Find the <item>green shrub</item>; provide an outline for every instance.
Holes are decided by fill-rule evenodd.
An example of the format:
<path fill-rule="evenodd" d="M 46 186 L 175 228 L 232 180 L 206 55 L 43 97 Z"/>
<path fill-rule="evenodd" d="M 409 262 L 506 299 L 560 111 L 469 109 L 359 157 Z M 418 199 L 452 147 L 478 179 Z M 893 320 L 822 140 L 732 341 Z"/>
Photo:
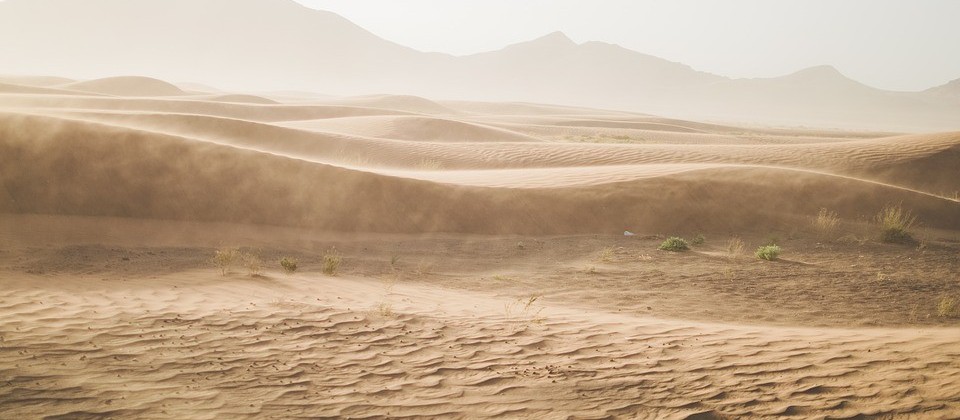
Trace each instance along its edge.
<path fill-rule="evenodd" d="M 689 246 L 687 242 L 683 239 L 679 237 L 670 237 L 663 242 L 659 247 L 660 250 L 664 250 L 668 251 L 677 252 L 688 250 Z"/>
<path fill-rule="evenodd" d="M 280 261 L 281 267 L 289 274 L 296 272 L 298 268 L 298 261 L 295 259 L 287 257 L 283 257 Z"/>
<path fill-rule="evenodd" d="M 881 231 L 880 236 L 880 241 L 887 243 L 911 243 L 915 242 L 913 238 L 909 233 L 909 229 L 913 227 L 916 222 L 916 217 L 908 210 L 904 210 L 900 204 L 894 205 L 889 205 L 885 207 L 877 214 L 876 219 Z"/>
<path fill-rule="evenodd" d="M 777 260 L 781 252 L 781 248 L 776 245 L 765 245 L 760 247 L 756 250 L 755 255 L 760 259 L 770 261 Z"/>

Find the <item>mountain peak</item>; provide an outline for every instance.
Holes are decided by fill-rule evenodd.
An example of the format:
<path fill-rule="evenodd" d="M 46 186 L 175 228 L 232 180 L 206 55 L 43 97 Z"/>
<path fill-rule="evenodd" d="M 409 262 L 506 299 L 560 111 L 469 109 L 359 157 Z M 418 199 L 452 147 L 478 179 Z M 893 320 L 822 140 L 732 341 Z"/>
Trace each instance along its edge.
<path fill-rule="evenodd" d="M 840 71 L 833 66 L 829 65 L 819 65 L 800 70 L 792 74 L 791 76 L 814 77 L 821 78 L 819 77 L 836 78 L 846 78 Z"/>
<path fill-rule="evenodd" d="M 527 42 L 532 44 L 556 46 L 576 46 L 577 44 L 561 31 L 556 31 Z"/>

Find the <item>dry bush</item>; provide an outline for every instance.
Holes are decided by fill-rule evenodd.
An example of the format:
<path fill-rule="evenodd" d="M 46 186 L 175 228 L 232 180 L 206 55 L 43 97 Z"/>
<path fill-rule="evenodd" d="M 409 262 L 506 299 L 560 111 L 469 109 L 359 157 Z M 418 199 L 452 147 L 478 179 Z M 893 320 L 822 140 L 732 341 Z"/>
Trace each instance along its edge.
<path fill-rule="evenodd" d="M 221 271 L 221 275 L 226 275 L 236 260 L 238 255 L 238 250 L 235 248 L 221 248 L 216 250 L 213 258 L 213 262 L 217 268 Z"/>
<path fill-rule="evenodd" d="M 937 313 L 938 317 L 948 317 L 953 315 L 957 307 L 957 303 L 956 299 L 949 297 L 943 296 L 945 297 L 941 297 L 937 305 Z"/>
<path fill-rule="evenodd" d="M 326 253 L 323 257 L 322 273 L 332 276 L 336 274 L 340 267 L 342 263 L 342 258 L 341 254 L 337 251 L 335 247 L 331 247 Z"/>
<path fill-rule="evenodd" d="M 705 239 L 704 235 L 700 234 L 698 234 L 691 240 L 690 244 L 696 246 L 697 246 L 701 245 L 705 243 Z"/>
<path fill-rule="evenodd" d="M 836 212 L 830 211 L 825 208 L 821 208 L 819 211 L 817 216 L 813 223 L 815 229 L 821 239 L 833 238 L 835 235 L 840 223 L 840 220 Z"/>
<path fill-rule="evenodd" d="M 612 247 L 606 247 L 601 250 L 598 256 L 598 261 L 602 262 L 607 263 L 613 262 L 615 254 L 615 249 Z"/>
<path fill-rule="evenodd" d="M 916 218 L 911 211 L 903 209 L 901 204 L 889 205 L 885 207 L 879 212 L 875 218 L 881 230 L 880 237 L 881 241 L 887 243 L 912 243 L 915 241 L 908 231 L 916 224 Z"/>
<path fill-rule="evenodd" d="M 729 240 L 727 244 L 727 252 L 728 256 L 732 259 L 737 259 L 743 254 L 745 247 L 744 242 L 738 237 L 734 237 Z"/>
<path fill-rule="evenodd" d="M 395 315 L 392 304 L 384 301 L 385 302 L 380 302 L 377 306 L 377 310 L 378 314 L 382 317 L 391 317 Z"/>
<path fill-rule="evenodd" d="M 280 264 L 286 273 L 291 274 L 297 271 L 298 267 L 298 262 L 295 258 L 284 257 L 280 259 Z"/>
<path fill-rule="evenodd" d="M 263 266 L 263 262 L 258 253 L 250 252 L 241 252 L 239 255 L 240 260 L 245 268 L 248 270 L 249 275 L 253 276 L 257 276 L 261 274 Z"/>

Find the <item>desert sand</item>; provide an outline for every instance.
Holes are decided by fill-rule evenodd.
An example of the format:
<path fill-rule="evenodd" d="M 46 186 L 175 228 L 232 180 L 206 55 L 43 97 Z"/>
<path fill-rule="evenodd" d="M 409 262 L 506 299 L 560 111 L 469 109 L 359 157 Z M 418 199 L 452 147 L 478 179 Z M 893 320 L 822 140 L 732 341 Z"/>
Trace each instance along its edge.
<path fill-rule="evenodd" d="M 722 125 L 610 110 L 524 103 L 437 101 L 415 96 L 376 95 L 344 97 L 228 92 L 129 76 L 85 81 L 46 77 L 0 77 L 0 418 L 292 418 L 296 417 L 711 418 L 960 418 L 960 310 L 947 304 L 960 299 L 960 132 L 902 133 Z M 886 206 L 898 204 L 918 218 L 909 243 L 881 243 L 874 216 Z M 258 256 L 260 264 L 233 263 L 224 273 L 212 262 L 216 251 L 232 248 Z M 685 253 L 657 250 L 665 237 L 705 238 Z M 778 261 L 762 261 L 752 255 L 756 247 L 773 241 L 784 250 Z M 836 213 L 839 225 L 825 231 L 814 226 L 820 208 Z M 337 253 L 343 261 L 334 273 L 323 273 L 326 257 Z M 299 260 L 296 273 L 285 273 L 278 263 L 283 256 Z"/>

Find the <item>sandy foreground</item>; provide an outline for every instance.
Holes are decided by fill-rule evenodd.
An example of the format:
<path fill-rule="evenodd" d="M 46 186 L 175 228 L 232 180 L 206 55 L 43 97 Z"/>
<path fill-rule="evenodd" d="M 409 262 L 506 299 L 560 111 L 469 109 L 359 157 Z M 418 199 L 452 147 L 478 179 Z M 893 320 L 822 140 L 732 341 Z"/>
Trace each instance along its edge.
<path fill-rule="evenodd" d="M 714 418 L 960 418 L 960 309 L 941 310 L 960 290 L 960 133 L 902 134 L 734 126 L 674 120 L 633 113 L 542 105 L 447 102 L 400 96 L 333 98 L 195 92 L 152 79 L 124 78 L 83 82 L 22 78 L 0 82 L 0 418 L 291 418 L 295 417 Z M 913 244 L 880 244 L 873 216 L 890 203 L 899 203 L 918 217 Z M 260 257 L 259 270 L 238 261 L 223 274 L 212 262 L 214 251 L 231 247 Z M 656 249 L 666 236 L 701 236 L 705 242 L 679 254 Z M 813 228 L 819 208 L 837 212 L 840 225 L 826 233 Z M 759 261 L 752 250 L 771 241 L 784 249 L 780 261 Z M 336 252 L 344 261 L 334 275 L 323 274 L 324 257 Z M 277 262 L 284 256 L 298 259 L 298 272 L 286 275 Z M 727 245 L 737 237 L 745 246 L 740 256 Z"/>

